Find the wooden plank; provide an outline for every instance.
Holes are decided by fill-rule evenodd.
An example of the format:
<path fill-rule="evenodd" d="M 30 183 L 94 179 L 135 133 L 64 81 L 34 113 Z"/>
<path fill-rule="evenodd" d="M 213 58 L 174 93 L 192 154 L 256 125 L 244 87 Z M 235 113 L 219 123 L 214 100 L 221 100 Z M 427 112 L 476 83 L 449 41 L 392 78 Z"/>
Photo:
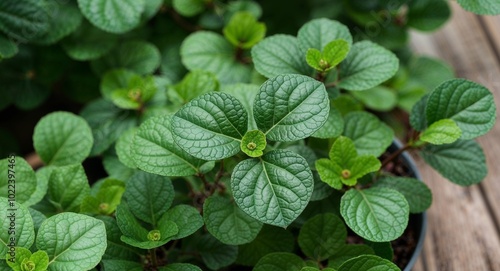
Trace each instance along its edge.
<path fill-rule="evenodd" d="M 434 194 L 434 203 L 428 212 L 429 222 L 429 229 L 423 252 L 425 258 L 426 270 L 421 262 L 413 269 L 420 271 L 489 270 L 500 270 L 500 258 L 498 257 L 500 249 L 500 235 L 498 227 L 500 214 L 500 210 L 490 206 L 500 206 L 500 184 L 494 180 L 500 176 L 500 167 L 496 166 L 500 158 L 500 126 L 496 125 L 492 132 L 478 140 L 485 150 L 489 168 L 489 173 L 483 184 L 464 188 L 452 184 L 418 159 L 418 164 L 425 182 L 429 185 Z M 497 108 L 500 103 L 500 62 L 496 56 L 477 16 L 464 11 L 455 3 L 451 3 L 453 8 L 453 18 L 447 26 L 431 36 L 426 36 L 419 34 L 412 34 L 412 45 L 417 52 L 438 57 L 450 63 L 455 69 L 459 77 L 464 77 L 478 82 L 486 86 L 494 92 Z M 500 25 L 495 25 L 494 29 L 500 29 Z"/>

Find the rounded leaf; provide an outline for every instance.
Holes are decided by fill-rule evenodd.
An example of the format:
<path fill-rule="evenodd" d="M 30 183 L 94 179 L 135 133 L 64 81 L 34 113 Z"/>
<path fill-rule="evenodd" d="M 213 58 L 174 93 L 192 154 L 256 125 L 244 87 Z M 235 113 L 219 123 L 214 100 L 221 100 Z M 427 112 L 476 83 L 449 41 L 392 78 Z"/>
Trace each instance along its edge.
<path fill-rule="evenodd" d="M 369 188 L 371 189 L 360 190 L 352 189 L 348 191 L 342 196 L 340 208 L 341 214 L 348 226 L 357 234 L 363 238 L 375 242 L 385 242 L 394 240 L 402 235 L 407 226 L 409 218 L 409 205 L 403 195 L 395 190 L 384 188 Z"/>
<path fill-rule="evenodd" d="M 10 36 L 22 42 L 27 42 L 42 36 L 49 31 L 49 6 L 43 1 L 31 0 L 17 2 L 3 1 L 0 2 L 0 30 Z"/>
<path fill-rule="evenodd" d="M 350 47 L 353 40 L 349 30 L 346 26 L 336 21 L 322 18 L 318 19 L 312 20 L 305 24 L 299 29 L 297 37 L 298 39 L 299 45 L 304 54 L 310 48 L 314 48 L 320 51 L 323 51 L 324 47 L 331 42 L 339 39 L 344 40 L 348 43 L 348 47 Z"/>
<path fill-rule="evenodd" d="M 417 179 L 405 177 L 385 177 L 380 179 L 375 182 L 374 187 L 384 187 L 394 189 L 403 194 L 408 202 L 410 210 L 410 213 L 419 213 L 423 212 L 428 209 L 431 205 L 432 201 L 432 195 L 431 191 L 426 184 L 421 181 Z"/>
<path fill-rule="evenodd" d="M 33 220 L 28 209 L 23 205 L 14 201 L 9 201 L 8 198 L 0 197 L 0 214 L 2 218 L 0 221 L 0 259 L 4 259 L 8 257 L 9 248 L 11 243 L 10 238 L 13 237 L 11 231 L 11 224 L 15 226 L 15 246 L 19 247 L 30 248 L 34 241 L 35 233 Z"/>
<path fill-rule="evenodd" d="M 323 261 L 338 252 L 345 244 L 347 236 L 347 230 L 342 220 L 333 214 L 327 213 L 314 216 L 303 224 L 298 237 L 298 243 L 301 249 L 304 253 L 307 256 L 318 261 Z"/>
<path fill-rule="evenodd" d="M 457 2 L 466 10 L 472 12 L 483 15 L 496 15 L 500 14 L 500 5 L 494 0 L 458 0 Z"/>
<path fill-rule="evenodd" d="M 48 180 L 44 178 L 38 179 L 30 165 L 21 157 L 17 157 L 13 158 L 0 160 L 0 197 L 8 197 L 8 193 L 10 188 L 9 184 L 15 183 L 16 201 L 23 204 L 25 206 L 30 206 L 39 202 L 45 195 L 47 191 Z M 15 159 L 13 164 L 11 159 Z"/>
<path fill-rule="evenodd" d="M 264 223 L 284 227 L 286 227 L 297 218 L 307 205 L 312 194 L 314 181 L 312 173 L 306 160 L 299 155 L 289 151 L 281 150 L 270 151 L 260 158 L 248 159 L 241 162 L 234 168 L 231 178 L 231 187 L 234 195 L 235 201 L 242 210 L 252 217 Z"/>
<path fill-rule="evenodd" d="M 419 139 L 425 142 L 428 142 L 435 145 L 447 144 L 452 143 L 459 139 L 462 133 L 458 126 L 453 120 L 449 119 L 444 119 L 437 121 L 432 124 L 424 131 L 420 135 Z"/>
<path fill-rule="evenodd" d="M 378 157 L 383 153 L 392 142 L 393 138 L 393 130 L 375 116 L 367 112 L 350 112 L 344 118 L 345 123 L 343 135 L 349 138 L 353 141 L 359 155 L 372 155 Z"/>
<path fill-rule="evenodd" d="M 390 261 L 374 255 L 363 255 L 358 257 L 353 258 L 345 262 L 339 267 L 338 271 L 400 271 L 399 267 Z"/>
<path fill-rule="evenodd" d="M 265 134 L 263 133 L 259 130 L 253 130 L 247 132 L 242 139 L 240 146 L 242 151 L 251 157 L 259 157 L 263 155 L 263 150 L 266 148 L 267 144 Z"/>
<path fill-rule="evenodd" d="M 294 254 L 290 253 L 276 252 L 278 253 L 271 253 L 261 258 L 252 271 L 301 271 L 306 265 L 304 261 L 298 256 Z"/>
<path fill-rule="evenodd" d="M 126 166 L 130 168 L 136 168 L 136 167 L 135 163 L 132 157 L 132 149 L 134 137 L 138 129 L 137 128 L 133 128 L 127 131 L 119 137 L 115 145 L 115 150 L 118 157 L 120 161 L 121 162 Z"/>
<path fill-rule="evenodd" d="M 89 155 L 93 145 L 93 138 L 91 129 L 84 119 L 69 112 L 54 112 L 45 116 L 39 121 L 35 127 L 33 138 L 34 146 L 41 159 L 47 164 L 54 165 L 67 165 L 76 163 L 80 163 Z"/>
<path fill-rule="evenodd" d="M 71 58 L 76 60 L 83 61 L 96 59 L 106 54 L 117 44 L 118 36 L 104 31 L 91 25 L 88 21 L 84 20 L 78 28 L 68 37 L 61 42 L 62 47 Z"/>
<path fill-rule="evenodd" d="M 145 7 L 145 0 L 78 0 L 79 7 L 84 16 L 93 24 L 97 27 L 108 32 L 115 33 L 124 33 L 138 26 L 140 22 L 141 14 Z"/>
<path fill-rule="evenodd" d="M 172 2 L 172 6 L 175 10 L 176 11 L 183 16 L 187 17 L 191 17 L 196 15 L 202 12 L 205 8 L 205 2 L 202 0 L 174 0 L 170 2 Z"/>
<path fill-rule="evenodd" d="M 162 217 L 159 222 L 159 224 L 163 224 L 165 220 L 168 220 L 175 223 L 180 231 L 174 236 L 171 238 L 174 240 L 180 239 L 189 236 L 195 232 L 204 225 L 203 220 L 198 210 L 192 206 L 186 205 L 177 205 L 166 212 Z"/>
<path fill-rule="evenodd" d="M 307 76 L 288 74 L 277 76 L 268 80 L 261 86 L 254 103 L 254 117 L 258 126 L 266 135 L 269 140 L 286 142 L 293 141 L 305 138 L 311 135 L 322 127 L 328 118 L 330 108 L 328 96 L 324 84 Z"/>
<path fill-rule="evenodd" d="M 190 154 L 200 159 L 211 160 L 220 160 L 234 155 L 240 151 L 240 143 L 243 136 L 247 131 L 248 123 L 248 119 L 246 111 L 240 102 L 235 98 L 228 94 L 220 92 L 213 92 L 201 96 L 193 100 L 181 108 L 172 118 L 172 127 L 173 137 L 176 143 L 183 149 Z"/>

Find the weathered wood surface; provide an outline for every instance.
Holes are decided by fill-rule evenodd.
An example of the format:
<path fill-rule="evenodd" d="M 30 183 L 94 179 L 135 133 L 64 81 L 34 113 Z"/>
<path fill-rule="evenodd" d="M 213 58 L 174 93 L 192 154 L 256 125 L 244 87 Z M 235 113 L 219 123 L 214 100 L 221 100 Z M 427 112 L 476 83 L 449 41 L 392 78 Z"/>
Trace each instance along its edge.
<path fill-rule="evenodd" d="M 469 187 L 460 187 L 449 182 L 424 163 L 417 156 L 417 161 L 425 182 L 430 186 L 434 195 L 433 205 L 428 212 L 428 229 L 423 252 L 413 271 L 491 271 L 500 270 L 500 125 L 497 123 L 491 132 L 478 140 L 484 149 L 489 169 L 489 173 L 482 184 Z M 457 76 L 478 82 L 486 86 L 494 93 L 496 105 L 500 109 L 500 16 L 486 16 L 480 17 L 464 11 L 452 1 L 453 18 L 443 29 L 431 35 L 416 33 L 412 34 L 412 46 L 418 53 L 437 57 L 446 61 L 455 68 Z"/>

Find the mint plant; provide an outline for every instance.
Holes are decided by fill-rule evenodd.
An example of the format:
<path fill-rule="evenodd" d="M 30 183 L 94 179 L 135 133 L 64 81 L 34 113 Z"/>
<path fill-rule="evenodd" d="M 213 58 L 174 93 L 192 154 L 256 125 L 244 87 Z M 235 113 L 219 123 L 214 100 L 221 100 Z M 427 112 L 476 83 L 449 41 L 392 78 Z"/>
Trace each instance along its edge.
<path fill-rule="evenodd" d="M 50 94 L 48 85 L 62 73 L 60 85 L 69 86 L 68 95 L 85 103 L 79 115 L 61 111 L 48 113 L 34 126 L 33 147 L 43 164 L 35 169 L 24 158 L 12 155 L 0 161 L 0 213 L 3 218 L 0 223 L 0 270 L 242 270 L 355 271 L 371 269 L 396 270 L 406 267 L 393 263 L 392 241 L 402 237 L 410 222 L 410 214 L 422 213 L 433 203 L 430 189 L 408 171 L 394 170 L 404 167 L 398 157 L 403 151 L 413 150 L 450 181 L 463 186 L 479 183 L 488 172 L 483 151 L 474 139 L 487 133 L 495 122 L 496 110 L 491 92 L 479 84 L 463 79 L 454 79 L 451 69 L 440 61 L 424 57 L 404 57 L 372 41 L 357 39 L 344 23 L 326 18 L 309 20 L 291 34 L 265 34 L 280 24 L 266 18 L 259 3 L 250 1 L 223 2 L 200 0 L 149 1 L 81 0 L 63 5 L 55 3 L 61 16 L 50 16 L 49 2 L 0 3 L 0 14 L 47 14 L 16 22 L 15 15 L 0 23 L 0 56 L 14 69 L 8 71 L 7 91 L 22 85 L 22 94 L 8 94 L 0 104 L 0 109 L 12 103 L 25 110 L 41 104 Z M 435 27 L 447 18 L 447 4 L 439 1 L 436 20 L 424 21 L 430 3 L 399 2 L 394 17 L 406 6 L 409 20 L 402 27 Z M 387 150 L 394 140 L 395 131 L 379 117 L 397 107 L 408 112 L 411 125 L 408 139 L 393 153 Z M 56 47 L 18 46 L 11 39 L 34 44 L 58 44 L 54 59 L 66 64 L 44 70 L 37 66 L 23 67 L 25 60 L 44 56 Z M 345 2 L 347 15 L 363 22 L 370 3 Z M 89 179 L 94 170 L 86 162 L 101 160 L 105 173 L 101 178 Z M 87 96 L 88 89 L 99 89 L 99 94 Z M 377 2 L 375 10 L 389 7 Z"/>

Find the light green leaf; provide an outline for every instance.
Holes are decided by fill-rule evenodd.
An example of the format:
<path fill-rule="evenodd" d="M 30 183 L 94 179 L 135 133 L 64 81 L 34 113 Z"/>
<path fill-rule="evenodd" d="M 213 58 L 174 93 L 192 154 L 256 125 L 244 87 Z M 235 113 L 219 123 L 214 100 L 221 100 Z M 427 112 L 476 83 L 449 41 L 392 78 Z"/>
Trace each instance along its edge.
<path fill-rule="evenodd" d="M 172 88 L 175 92 L 176 96 L 180 99 L 180 102 L 184 104 L 201 95 L 214 91 L 218 90 L 218 82 L 215 76 L 211 73 L 206 71 L 200 70 L 194 70 L 186 75 L 181 82 L 177 84 Z"/>
<path fill-rule="evenodd" d="M 108 53 L 118 42 L 118 36 L 114 34 L 103 31 L 91 25 L 88 21 L 84 20 L 78 28 L 70 35 L 61 42 L 62 47 L 71 58 L 76 60 L 83 61 L 96 59 Z"/>
<path fill-rule="evenodd" d="M 116 143 L 115 148 L 116 153 L 120 161 L 121 162 L 128 167 L 133 169 L 137 168 L 135 164 L 134 160 L 132 156 L 132 149 L 134 137 L 138 130 L 138 128 L 132 128 L 127 131 L 119 137 Z"/>
<path fill-rule="evenodd" d="M 0 30 L 9 36 L 14 38 L 23 42 L 31 41 L 46 34 L 49 30 L 49 5 L 47 5 L 45 1 L 31 0 L 25 0 L 27 1 L 18 2 L 2 1 L 0 4 Z"/>
<path fill-rule="evenodd" d="M 328 259 L 328 267 L 334 268 L 336 271 L 341 265 L 341 264 L 348 260 L 358 256 L 370 254 L 374 254 L 374 252 L 372 248 L 366 245 L 358 244 L 347 244 L 341 248 L 338 252 Z"/>
<path fill-rule="evenodd" d="M 496 15 L 500 14 L 500 7 L 496 1 L 494 0 L 458 0 L 458 2 L 465 10 L 476 13 L 476 14 L 487 15 Z"/>
<path fill-rule="evenodd" d="M 255 98 L 259 91 L 259 86 L 250 84 L 245 84 L 237 83 L 239 84 L 226 85 L 221 88 L 221 91 L 231 95 L 240 101 L 243 106 L 246 110 L 248 114 L 248 118 L 249 122 L 248 125 L 249 129 L 258 129 L 254 119 L 253 114 L 253 106 Z"/>
<path fill-rule="evenodd" d="M 235 46 L 244 49 L 249 49 L 260 41 L 265 37 L 266 31 L 266 27 L 264 23 L 259 23 L 251 12 L 236 12 L 231 18 L 229 22 L 223 30 L 224 36 Z"/>
<path fill-rule="evenodd" d="M 409 206 L 404 196 L 395 190 L 384 188 L 368 188 L 370 189 L 360 190 L 352 189 L 348 191 L 342 196 L 340 208 L 342 216 L 349 227 L 357 234 L 365 239 L 376 242 L 385 242 L 394 240 L 402 235 L 407 226 L 409 217 Z"/>
<path fill-rule="evenodd" d="M 239 101 L 235 98 L 225 93 L 219 92 L 213 92 L 201 96 L 188 103 L 175 114 L 172 119 L 172 131 L 175 142 L 188 153 L 200 159 L 213 160 L 220 160 L 237 154 L 240 150 L 240 143 L 243 136 L 247 131 L 248 123 L 248 118 L 245 110 Z"/>
<path fill-rule="evenodd" d="M 264 223 L 283 227 L 287 227 L 303 210 L 306 206 L 312 194 L 314 181 L 310 170 L 306 160 L 301 156 L 289 151 L 283 150 L 276 150 L 267 153 L 260 158 L 248 159 L 241 162 L 234 168 L 231 178 L 231 187 L 234 195 L 235 201 L 241 209 L 252 217 Z"/>
<path fill-rule="evenodd" d="M 7 264 L 15 271 L 46 271 L 49 263 L 49 258 L 46 252 L 41 250 L 37 251 L 32 254 L 28 249 L 21 247 L 16 247 L 16 251 L 15 253 L 16 257 L 14 263 L 7 259 Z"/>
<path fill-rule="evenodd" d="M 318 19 L 312 20 L 305 24 L 299 29 L 297 37 L 303 55 L 310 48 L 314 48 L 323 52 L 326 45 L 335 40 L 341 39 L 347 42 L 348 48 L 352 45 L 352 40 L 353 40 L 348 28 L 344 25 L 336 21 L 322 18 L 324 19 Z"/>
<path fill-rule="evenodd" d="M 345 244 L 347 236 L 347 231 L 342 220 L 338 217 L 332 214 L 325 213 L 315 216 L 307 221 L 302 227 L 298 236 L 298 243 L 302 251 L 307 256 L 319 262 L 325 260 L 339 251 Z"/>
<path fill-rule="evenodd" d="M 306 53 L 301 51 L 298 39 L 289 35 L 278 34 L 266 38 L 253 47 L 251 53 L 255 68 L 258 72 L 268 78 L 274 77 L 283 74 L 299 74 L 310 75 L 314 72 L 307 64 L 304 57 Z"/>
<path fill-rule="evenodd" d="M 218 270 L 223 267 L 229 266 L 236 260 L 238 252 L 238 247 L 235 246 L 225 245 L 209 234 L 207 234 L 200 237 L 197 241 L 197 249 L 201 256 L 203 261 L 209 269 L 214 270 Z"/>
<path fill-rule="evenodd" d="M 422 149 L 421 154 L 425 161 L 440 173 L 440 174 L 454 183 L 463 186 L 467 186 L 478 183 L 484 179 L 487 174 L 486 159 L 483 151 L 480 145 L 476 142 L 472 140 L 459 140 L 453 143 L 444 145 L 427 145 Z"/>
<path fill-rule="evenodd" d="M 421 133 L 419 139 L 423 141 L 428 142 L 435 145 L 447 144 L 452 143 L 459 139 L 462 133 L 460 129 L 457 124 L 453 120 L 449 119 L 443 119 L 437 121 L 433 123 L 425 130 Z"/>
<path fill-rule="evenodd" d="M 427 100 L 426 113 L 427 121 L 429 125 L 441 119 L 452 119 L 462 131 L 461 139 L 472 139 L 487 133 L 494 125 L 496 118 L 496 109 L 493 96 L 491 92 L 483 86 L 471 81 L 463 79 L 454 79 L 445 82 L 438 86 L 429 96 Z"/>
<path fill-rule="evenodd" d="M 393 136 L 393 130 L 375 116 L 366 112 L 352 112 L 347 114 L 344 118 L 345 123 L 343 135 L 352 139 L 359 155 L 372 155 L 378 157 L 383 153 L 392 142 Z"/>
<path fill-rule="evenodd" d="M 8 197 L 9 190 L 15 191 L 16 201 L 28 207 L 37 203 L 45 196 L 48 184 L 48 179 L 37 179 L 35 173 L 29 164 L 21 157 L 17 157 L 13 158 L 0 160 L 0 197 Z"/>
<path fill-rule="evenodd" d="M 259 130 L 250 130 L 252 131 L 247 131 L 242 139 L 240 146 L 241 150 L 246 154 L 251 157 L 259 157 L 263 155 L 263 151 L 264 151 L 267 145 L 265 134 L 263 133 Z"/>
<path fill-rule="evenodd" d="M 168 210 L 164 215 L 163 215 L 158 223 L 160 224 L 164 224 L 164 221 L 167 220 L 174 222 L 178 227 L 179 231 L 176 235 L 171 238 L 174 240 L 181 239 L 190 235 L 195 232 L 204 225 L 203 220 L 198 210 L 192 206 L 186 205 L 178 205 Z"/>
<path fill-rule="evenodd" d="M 18 47 L 16 43 L 8 38 L 1 34 L 0 35 L 0 61 L 3 59 L 10 58 L 14 56 L 18 53 Z"/>
<path fill-rule="evenodd" d="M 224 84 L 233 83 L 245 83 L 250 81 L 251 77 L 251 70 L 249 66 L 237 61 L 234 54 L 234 47 L 222 36 L 218 34 L 206 31 L 199 31 L 185 38 L 181 47 L 181 51 L 182 63 L 190 70 L 195 70 L 199 69 L 208 71 L 216 74 L 219 81 Z"/>
<path fill-rule="evenodd" d="M 156 46 L 150 43 L 143 41 L 128 41 L 121 44 L 102 58 L 92 61 L 91 65 L 94 71 L 99 74 L 102 74 L 111 69 L 124 68 L 142 75 L 153 73 L 160 65 L 161 60 L 161 56 L 160 52 Z"/>
<path fill-rule="evenodd" d="M 78 164 L 68 165 L 69 166 L 51 167 L 44 172 L 45 177 L 49 179 L 48 184 L 47 196 L 50 201 L 59 211 L 78 212 L 83 199 L 89 195 L 90 191 L 88 180 L 82 165 Z"/>
<path fill-rule="evenodd" d="M 213 196 L 206 199 L 203 208 L 203 215 L 206 227 L 209 232 L 220 241 L 225 244 L 232 245 L 239 245 L 251 242 L 258 234 L 262 227 L 262 223 L 247 215 L 238 207 L 225 198 L 217 196 Z"/>
<path fill-rule="evenodd" d="M 268 80 L 262 85 L 254 103 L 254 116 L 259 129 L 263 131 L 269 140 L 285 142 L 298 140 L 308 137 L 321 128 L 327 120 L 329 112 L 329 100 L 324 84 L 309 77 L 301 75 L 280 75 Z"/>
<path fill-rule="evenodd" d="M 3 217 L 0 220 L 0 259 L 6 259 L 6 257 L 11 257 L 16 256 L 8 254 L 9 250 L 9 247 L 14 246 L 28 248 L 30 248 L 34 241 L 35 237 L 34 226 L 32 218 L 27 208 L 23 205 L 14 201 L 10 201 L 6 198 L 0 196 L 0 217 Z M 12 233 L 11 223 L 15 223 L 15 231 Z M 11 242 L 11 237 L 15 237 L 15 243 Z"/>
<path fill-rule="evenodd" d="M 47 115 L 40 119 L 35 128 L 33 137 L 34 147 L 36 151 L 44 162 L 51 165 L 67 165 L 75 163 L 81 163 L 90 153 L 93 143 L 93 139 L 91 130 L 85 119 L 68 112 L 55 112 Z"/>
<path fill-rule="evenodd" d="M 191 264 L 185 263 L 173 263 L 175 264 L 170 264 L 159 269 L 159 271 L 203 271 L 199 267 Z"/>
<path fill-rule="evenodd" d="M 111 100 L 113 92 L 120 89 L 124 89 L 128 88 L 130 80 L 133 78 L 139 75 L 138 74 L 129 70 L 123 69 L 115 69 L 109 71 L 105 73 L 101 81 L 100 88 L 101 93 L 106 100 Z"/>
<path fill-rule="evenodd" d="M 305 262 L 298 256 L 294 254 L 290 253 L 277 252 L 275 253 L 271 253 L 261 258 L 259 262 L 254 267 L 253 271 L 298 271 L 302 270 L 302 268 L 306 266 Z"/>
<path fill-rule="evenodd" d="M 395 264 L 388 260 L 379 257 L 374 255 L 361 255 L 363 256 L 356 257 L 349 260 L 344 263 L 339 267 L 338 271 L 401 271 Z"/>
<path fill-rule="evenodd" d="M 78 2 L 80 9 L 83 14 L 92 24 L 101 29 L 108 32 L 121 34 L 129 31 L 138 26 L 140 22 L 141 14 L 143 12 L 145 5 L 145 0 L 78 0 Z"/>
<path fill-rule="evenodd" d="M 172 203 L 175 194 L 173 186 L 169 178 L 139 171 L 135 174 L 127 181 L 124 196 L 126 199 L 131 212 L 138 218 L 155 226 L 160 218 L 169 208 Z"/>
<path fill-rule="evenodd" d="M 357 91 L 369 89 L 378 85 L 391 78 L 397 72 L 399 65 L 399 60 L 392 52 L 370 41 L 363 41 L 354 44 L 351 49 L 346 59 L 341 63 L 339 76 L 340 80 L 338 87 L 346 90 Z"/>
<path fill-rule="evenodd" d="M 432 194 L 430 189 L 421 181 L 417 179 L 405 177 L 394 177 L 384 177 L 379 179 L 375 182 L 374 187 L 384 187 L 394 189 L 404 195 L 409 205 L 410 209 L 410 213 L 419 213 L 423 212 L 429 208 L 432 202 Z"/>
<path fill-rule="evenodd" d="M 407 25 L 418 30 L 423 31 L 431 31 L 435 30 L 443 25 L 450 18 L 451 12 L 449 5 L 447 1 L 441 0 L 436 1 L 434 0 L 426 0 L 422 1 L 414 1 L 410 2 L 408 10 L 407 19 Z"/>
<path fill-rule="evenodd" d="M 142 77 L 138 75 L 130 76 L 125 88 L 114 89 L 110 94 L 111 101 L 117 106 L 124 109 L 133 109 L 138 110 L 142 107 L 144 107 L 145 103 L 152 99 L 157 91 L 157 85 L 154 77 L 150 76 Z"/>
<path fill-rule="evenodd" d="M 175 10 L 176 11 L 183 16 L 188 17 L 192 17 L 199 14 L 203 11 L 205 10 L 205 2 L 202 0 L 173 0 L 172 2 L 172 6 Z"/>
<path fill-rule="evenodd" d="M 288 231 L 284 229 L 267 225 L 264 225 L 255 239 L 250 243 L 239 246 L 238 257 L 236 263 L 248 266 L 253 266 L 265 255 L 275 252 L 291 252 L 294 247 L 295 237 Z"/>
<path fill-rule="evenodd" d="M 99 220 L 85 215 L 67 212 L 52 216 L 43 222 L 38 232 L 36 243 L 37 249 L 46 251 L 49 256 L 50 261 L 48 271 L 64 270 L 88 270 L 94 267 L 100 262 L 101 258 L 105 251 L 107 243 L 106 236 L 106 230 L 103 222 Z"/>
<path fill-rule="evenodd" d="M 396 93 L 389 88 L 382 86 L 379 86 L 363 91 L 353 91 L 349 93 L 362 102 L 367 108 L 379 111 L 388 111 L 392 109 L 397 105 L 398 99 Z"/>
<path fill-rule="evenodd" d="M 321 60 L 327 63 L 326 68 L 320 70 L 328 71 L 332 69 L 338 65 L 342 61 L 345 59 L 349 51 L 350 44 L 346 41 L 341 39 L 339 40 L 335 40 L 327 44 L 324 48 L 322 52 L 321 58 L 318 63 L 321 67 Z M 311 49 L 315 50 L 314 48 Z M 307 56 L 306 59 L 307 61 Z"/>
<path fill-rule="evenodd" d="M 47 31 L 45 35 L 41 36 L 35 40 L 36 43 L 44 45 L 48 45 L 53 44 L 61 40 L 61 39 L 75 31 L 80 25 L 83 17 L 78 8 L 76 4 L 70 3 L 62 3 L 56 0 L 49 0 L 44 3 L 50 11 L 49 20 L 48 19 L 49 27 L 50 31 Z"/>
<path fill-rule="evenodd" d="M 134 138 L 132 148 L 132 157 L 137 167 L 144 171 L 164 176 L 187 176 L 194 175 L 205 162 L 199 159 L 193 157 L 186 153 L 174 142 L 171 128 L 172 116 L 166 115 L 149 119 L 140 126 Z"/>
<path fill-rule="evenodd" d="M 8 257 L 10 256 L 8 253 L 6 260 L 7 265 L 12 268 L 13 271 L 24 271 L 21 264 L 25 264 L 26 261 L 29 261 L 30 256 L 32 255 L 31 251 L 25 248 L 21 247 L 15 247 L 15 250 L 13 251 L 12 252 L 14 256 Z M 47 258 L 47 263 L 48 261 L 48 256 Z"/>

